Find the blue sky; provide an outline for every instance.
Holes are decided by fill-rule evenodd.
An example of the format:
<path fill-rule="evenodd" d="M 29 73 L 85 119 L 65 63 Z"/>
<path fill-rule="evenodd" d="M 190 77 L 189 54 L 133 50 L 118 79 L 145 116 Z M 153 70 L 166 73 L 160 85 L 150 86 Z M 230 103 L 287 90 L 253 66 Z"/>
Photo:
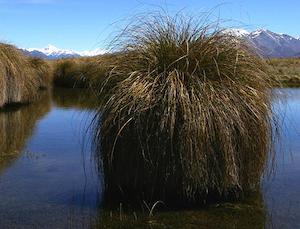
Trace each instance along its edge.
<path fill-rule="evenodd" d="M 0 0 L 0 40 L 15 44 L 20 47 L 43 47 L 49 44 L 52 44 L 61 48 L 72 49 L 80 51 L 98 48 L 105 48 L 108 36 L 115 31 L 129 18 L 139 13 L 156 10 L 160 7 L 167 9 L 170 13 L 182 10 L 197 15 L 204 11 L 212 11 L 215 16 L 223 19 L 230 20 L 232 25 L 241 25 L 250 30 L 259 27 L 269 29 L 275 32 L 286 33 L 298 37 L 300 36 L 300 29 L 299 25 L 300 19 L 300 0 L 287 0 L 283 1 L 275 0 L 233 0 L 229 1 L 209 0 L 116 0 L 110 0 L 106 1 L 98 0 Z"/>

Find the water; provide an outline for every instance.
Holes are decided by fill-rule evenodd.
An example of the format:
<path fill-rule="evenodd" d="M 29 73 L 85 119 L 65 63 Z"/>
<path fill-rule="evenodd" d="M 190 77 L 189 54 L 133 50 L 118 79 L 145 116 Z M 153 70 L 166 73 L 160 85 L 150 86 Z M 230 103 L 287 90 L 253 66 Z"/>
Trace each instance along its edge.
<path fill-rule="evenodd" d="M 280 111 L 282 124 L 281 134 L 276 155 L 276 167 L 275 172 L 271 178 L 265 180 L 259 193 L 240 203 L 225 203 L 198 210 L 193 210 L 156 212 L 155 216 L 149 222 L 146 209 L 145 214 L 139 215 L 120 213 L 119 209 L 112 213 L 99 210 L 101 199 L 102 186 L 93 159 L 89 140 L 91 136 L 88 126 L 93 116 L 94 99 L 81 90 L 54 90 L 53 95 L 44 95 L 40 101 L 31 105 L 18 108 L 13 108 L 0 112 L 0 228 L 85 228 L 102 227 L 113 228 L 132 227 L 141 228 L 145 227 L 160 228 L 300 228 L 300 101 L 300 89 L 279 89 L 275 91 L 285 97 L 282 103 L 274 102 L 274 108 Z M 157 209 L 165 209 L 162 205 Z"/>
<path fill-rule="evenodd" d="M 98 181 L 98 176 L 92 160 L 90 149 L 88 126 L 93 114 L 87 103 L 80 101 L 82 93 L 66 90 L 65 92 L 56 90 L 52 98 L 48 95 L 44 95 L 41 101 L 36 103 L 7 112 L 0 112 L 2 142 L 1 146 L 2 156 L 0 163 L 0 228 L 86 228 L 89 224 L 90 218 L 96 211 L 101 186 Z"/>
<path fill-rule="evenodd" d="M 276 157 L 275 173 L 271 179 L 268 179 L 263 186 L 263 190 L 266 208 L 267 208 L 267 217 L 274 228 L 300 228 L 300 89 L 294 88 L 292 89 L 282 89 L 275 91 L 284 99 L 279 103 L 275 103 L 275 109 L 280 112 L 281 128 L 280 132 L 281 136 L 277 147 L 278 151 Z"/>

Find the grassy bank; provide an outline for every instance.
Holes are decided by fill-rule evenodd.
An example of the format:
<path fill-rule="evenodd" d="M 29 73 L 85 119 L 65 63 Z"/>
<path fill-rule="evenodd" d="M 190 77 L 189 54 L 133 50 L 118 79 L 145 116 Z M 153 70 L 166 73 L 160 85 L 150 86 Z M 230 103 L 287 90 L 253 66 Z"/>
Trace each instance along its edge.
<path fill-rule="evenodd" d="M 272 67 L 275 79 L 279 81 L 282 85 L 282 86 L 289 87 L 300 87 L 300 59 L 298 58 L 291 58 L 289 59 L 272 59 L 268 61 L 269 65 Z"/>
<path fill-rule="evenodd" d="M 50 78 L 51 72 L 48 66 L 45 61 L 39 60 L 39 61 L 25 57 L 21 52 L 14 47 L 15 46 L 0 43 L 0 107 L 8 104 L 15 103 L 27 103 L 31 102 L 35 100 L 39 97 L 38 93 L 40 88 L 44 88 L 50 86 Z M 45 77 L 46 74 L 49 77 Z"/>
<path fill-rule="evenodd" d="M 48 61 L 54 70 L 52 78 L 54 78 L 54 86 L 58 87 L 69 88 L 92 88 L 94 89 L 101 88 L 103 84 L 109 76 L 110 72 L 114 66 L 115 59 L 120 58 L 119 53 L 114 55 L 106 55 L 88 58 L 84 58 L 64 59 L 53 61 Z M 300 87 L 300 58 L 292 58 L 290 59 L 274 59 L 266 60 L 270 68 L 270 73 L 267 77 L 279 83 L 276 87 L 278 86 L 287 87 Z M 110 87 L 115 86 L 116 82 L 109 81 Z"/>
<path fill-rule="evenodd" d="M 111 60 L 113 55 L 103 55 L 101 56 L 86 58 L 62 59 L 49 62 L 51 63 L 53 70 L 53 78 L 54 86 L 58 87 L 71 88 L 99 88 L 106 79 L 111 69 L 112 69 L 111 64 Z"/>
<path fill-rule="evenodd" d="M 248 193 L 257 190 L 262 176 L 264 174 L 272 140 L 272 113 L 270 107 L 271 96 L 269 90 L 273 85 L 265 61 L 253 55 L 248 47 L 241 41 L 211 25 L 200 25 L 191 18 L 173 17 L 153 15 L 149 17 L 140 18 L 118 36 L 117 43 L 120 47 L 120 55 L 112 63 L 114 67 L 110 74 L 109 80 L 121 80 L 110 92 L 111 96 L 96 117 L 95 130 L 95 149 L 105 180 L 105 199 L 109 202 L 142 202 L 153 203 L 157 200 L 161 200 L 168 205 L 185 206 L 201 205 L 213 201 L 240 199 Z"/>

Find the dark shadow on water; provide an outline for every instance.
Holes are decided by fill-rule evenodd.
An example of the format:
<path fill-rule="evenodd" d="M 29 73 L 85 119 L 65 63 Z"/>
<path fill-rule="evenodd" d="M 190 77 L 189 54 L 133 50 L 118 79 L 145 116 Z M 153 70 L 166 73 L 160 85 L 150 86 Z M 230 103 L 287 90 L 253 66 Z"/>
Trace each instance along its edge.
<path fill-rule="evenodd" d="M 273 100 L 274 109 L 279 112 L 280 123 L 281 125 L 279 140 L 276 145 L 275 168 L 272 162 L 272 172 L 271 176 L 265 176 L 260 192 L 240 202 L 223 203 L 216 205 L 209 205 L 201 208 L 174 210 L 160 203 L 155 206 L 153 215 L 150 217 L 151 210 L 155 203 L 143 203 L 138 207 L 129 206 L 128 202 L 114 199 L 111 192 L 101 200 L 103 205 L 99 206 L 98 216 L 95 220 L 93 228 L 250 228 L 300 228 L 300 177 L 299 175 L 300 153 L 300 89 L 274 89 L 276 94 L 281 93 L 284 98 L 283 100 Z M 122 180 L 131 177 L 124 174 L 127 170 L 123 170 L 118 175 L 118 179 Z M 131 169 L 130 165 L 127 165 L 126 169 Z"/>
<path fill-rule="evenodd" d="M 0 228 L 45 228 L 205 228 L 297 228 L 300 224 L 300 178 L 299 174 L 300 154 L 300 134 L 300 89 L 288 89 L 282 90 L 292 92 L 291 97 L 287 98 L 288 108 L 285 115 L 287 120 L 294 119 L 293 123 L 285 120 L 285 130 L 286 134 L 281 140 L 283 144 L 281 148 L 285 149 L 290 141 L 291 154 L 285 155 L 284 161 L 281 154 L 276 155 L 279 164 L 273 177 L 262 187 L 261 192 L 246 198 L 241 202 L 230 202 L 210 205 L 199 208 L 175 210 L 161 203 L 142 203 L 136 207 L 118 203 L 113 207 L 108 208 L 103 206 L 104 200 L 101 195 L 103 174 L 91 173 L 94 168 L 94 158 L 89 155 L 89 137 L 86 127 L 98 102 L 86 90 L 66 89 L 54 89 L 53 96 L 46 95 L 40 101 L 24 106 L 13 106 L 0 110 Z"/>
<path fill-rule="evenodd" d="M 96 95 L 89 90 L 87 89 L 80 89 L 76 88 L 72 89 L 66 88 L 57 88 L 57 87 L 53 89 L 53 94 L 52 96 L 54 104 L 58 107 L 67 108 L 89 109 L 93 109 L 97 108 L 99 103 L 98 103 Z"/>
<path fill-rule="evenodd" d="M 247 229 L 258 228 L 265 228 L 266 224 L 266 213 L 263 200 L 261 193 L 257 193 L 252 195 L 248 198 L 241 202 L 235 203 L 224 203 L 212 205 L 198 209 L 175 210 L 171 210 L 162 204 L 158 204 L 155 206 L 146 206 L 146 202 L 142 210 L 126 210 L 122 204 L 115 210 L 100 210 L 98 218 L 96 219 L 92 228 L 202 228 L 206 229 L 217 228 L 243 228 Z"/>

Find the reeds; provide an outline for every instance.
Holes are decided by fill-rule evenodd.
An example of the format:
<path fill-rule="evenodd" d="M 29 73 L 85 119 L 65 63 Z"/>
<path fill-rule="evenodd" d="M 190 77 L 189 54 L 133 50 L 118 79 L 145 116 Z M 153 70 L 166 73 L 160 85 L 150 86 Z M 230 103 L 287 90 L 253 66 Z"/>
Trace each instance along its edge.
<path fill-rule="evenodd" d="M 99 160 L 99 167 L 104 169 L 105 197 L 107 201 L 145 201 L 150 204 L 160 199 L 169 205 L 197 205 L 222 199 L 237 199 L 249 192 L 255 191 L 259 186 L 261 178 L 265 170 L 271 147 L 273 136 L 271 125 L 273 124 L 272 112 L 270 108 L 270 89 L 272 85 L 265 62 L 253 54 L 243 41 L 224 32 L 215 25 L 211 25 L 178 15 L 173 17 L 155 14 L 148 17 L 139 18 L 118 36 L 115 42 L 120 54 L 112 63 L 114 67 L 110 74 L 109 80 L 122 79 L 111 91 L 112 96 L 96 115 L 95 136 L 96 154 Z"/>

